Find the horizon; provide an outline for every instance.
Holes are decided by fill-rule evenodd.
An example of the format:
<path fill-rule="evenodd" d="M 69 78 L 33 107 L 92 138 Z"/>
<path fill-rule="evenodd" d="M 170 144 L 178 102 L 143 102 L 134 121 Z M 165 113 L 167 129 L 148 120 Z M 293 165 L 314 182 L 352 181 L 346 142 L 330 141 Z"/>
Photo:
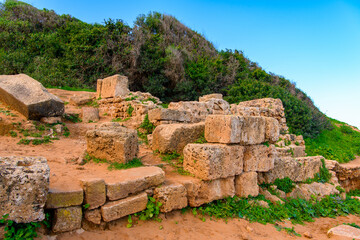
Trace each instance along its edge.
<path fill-rule="evenodd" d="M 360 99 L 358 92 L 360 85 L 360 74 L 356 67 L 360 65 L 360 48 L 357 44 L 360 39 L 360 2 L 350 1 L 290 1 L 277 0 L 269 2 L 264 0 L 259 1 L 209 1 L 201 0 L 191 1 L 187 0 L 177 4 L 159 0 L 148 2 L 143 0 L 135 2 L 111 1 L 80 1 L 72 2 L 68 0 L 24 0 L 28 3 L 40 9 L 46 8 L 54 11 L 58 14 L 68 14 L 87 23 L 102 23 L 107 19 L 121 19 L 131 26 L 139 15 L 155 11 L 173 16 L 190 28 L 200 33 L 219 50 L 236 49 L 243 51 L 245 56 L 257 63 L 266 71 L 282 76 L 293 82 L 312 99 L 317 107 L 329 117 L 334 118 L 360 128 L 360 113 L 356 104 Z"/>

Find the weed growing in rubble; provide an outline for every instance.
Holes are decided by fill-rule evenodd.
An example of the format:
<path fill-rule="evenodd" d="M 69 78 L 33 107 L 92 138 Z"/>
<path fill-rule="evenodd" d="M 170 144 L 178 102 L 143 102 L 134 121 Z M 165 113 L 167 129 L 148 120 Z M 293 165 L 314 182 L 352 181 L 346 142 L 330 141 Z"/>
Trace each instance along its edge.
<path fill-rule="evenodd" d="M 130 118 L 129 117 L 124 119 L 120 118 L 115 118 L 110 121 L 114 122 L 124 122 L 129 120 Z"/>
<path fill-rule="evenodd" d="M 50 214 L 46 213 L 48 214 L 45 214 L 45 219 L 41 222 L 19 223 L 17 223 L 8 219 L 9 215 L 7 214 L 3 216 L 0 220 L 0 224 L 4 224 L 5 225 L 5 229 L 4 240 L 18 240 L 22 239 L 31 240 L 37 237 L 38 237 L 36 230 L 43 224 L 48 228 L 51 226 L 50 221 Z"/>
<path fill-rule="evenodd" d="M 322 165 L 319 170 L 319 173 L 315 173 L 313 178 L 305 180 L 304 183 L 309 183 L 307 184 L 314 182 L 326 183 L 327 182 L 330 180 L 332 175 L 326 167 L 324 159 L 321 159 L 322 163 Z"/>
<path fill-rule="evenodd" d="M 286 177 L 282 179 L 277 179 L 274 181 L 274 185 L 277 186 L 278 189 L 286 193 L 290 193 L 295 187 L 295 185 L 293 181 L 288 177 Z"/>
<path fill-rule="evenodd" d="M 161 223 L 162 219 L 158 217 L 160 213 L 160 208 L 162 205 L 162 203 L 158 202 L 152 197 L 148 197 L 148 202 L 145 210 L 142 211 L 128 216 L 128 222 L 127 227 L 129 228 L 133 226 L 133 220 L 132 216 L 138 217 L 139 220 L 144 220 L 142 221 L 149 220 L 155 220 Z"/>
<path fill-rule="evenodd" d="M 175 168 L 175 172 L 179 173 L 180 175 L 184 175 L 188 176 L 192 174 L 191 173 L 183 169 L 183 156 L 174 151 L 175 152 L 169 153 L 162 153 L 161 156 L 161 160 L 168 163 L 171 167 Z M 158 149 L 157 151 L 154 151 L 154 154 L 158 154 L 159 153 Z"/>
<path fill-rule="evenodd" d="M 342 225 L 348 225 L 352 227 L 354 227 L 360 229 L 360 226 L 354 223 L 345 223 Z"/>
<path fill-rule="evenodd" d="M 277 224 L 275 224 L 274 227 L 279 231 L 285 230 L 289 235 L 298 236 L 296 237 L 301 237 L 301 234 L 297 233 L 294 229 L 294 227 L 290 228 L 288 227 L 284 227 Z"/>
<path fill-rule="evenodd" d="M 140 126 L 139 125 L 139 129 L 143 129 L 146 135 L 147 134 L 152 134 L 153 130 L 155 129 L 155 125 L 151 123 L 148 117 L 148 114 L 146 114 L 144 119 Z"/>
<path fill-rule="evenodd" d="M 64 119 L 65 119 L 71 122 L 76 123 L 82 122 L 82 121 L 79 116 L 79 114 L 65 114 L 63 115 Z"/>
<path fill-rule="evenodd" d="M 193 143 L 197 143 L 202 144 L 207 143 L 207 142 L 204 136 L 204 133 L 200 134 L 202 135 Z"/>
<path fill-rule="evenodd" d="M 134 110 L 133 106 L 130 104 L 129 103 L 128 107 L 127 111 L 126 111 L 130 118 L 131 116 L 132 118 L 132 114 Z"/>

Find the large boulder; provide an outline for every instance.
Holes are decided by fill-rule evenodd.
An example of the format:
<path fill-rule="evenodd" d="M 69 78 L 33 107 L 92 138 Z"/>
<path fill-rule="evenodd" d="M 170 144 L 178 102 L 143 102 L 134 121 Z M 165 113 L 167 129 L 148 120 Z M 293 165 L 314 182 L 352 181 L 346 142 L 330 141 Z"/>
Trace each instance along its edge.
<path fill-rule="evenodd" d="M 97 98 L 110 98 L 122 96 L 125 96 L 130 93 L 129 89 L 128 88 L 128 79 L 126 76 L 122 76 L 117 74 L 106 78 L 97 80 Z"/>
<path fill-rule="evenodd" d="M 138 143 L 138 139 L 136 130 L 126 128 L 121 126 L 117 123 L 104 123 L 95 129 L 87 131 L 86 135 L 87 145 L 87 152 L 92 156 L 101 159 L 105 159 L 118 162 L 124 163 L 136 158 L 139 150 Z"/>
<path fill-rule="evenodd" d="M 18 223 L 24 223 L 42 221 L 45 217 L 43 209 L 45 205 L 49 186 L 50 169 L 45 158 L 41 157 L 0 157 L 0 217 L 9 213 L 9 220 L 12 220 Z"/>
<path fill-rule="evenodd" d="M 225 178 L 237 175 L 242 173 L 243 169 L 244 147 L 237 145 L 213 144 L 188 144 L 184 149 L 184 161 L 183 163 L 184 169 L 188 171 L 194 175 L 194 176 L 203 180 L 212 180 L 220 178 Z"/>
<path fill-rule="evenodd" d="M 29 119 L 38 120 L 43 117 L 61 116 L 64 112 L 64 102 L 54 95 L 48 92 L 43 86 L 43 85 L 34 79 L 24 74 L 19 74 L 17 75 L 0 75 L 0 100 L 4 102 L 12 108 L 16 110 Z"/>
<path fill-rule="evenodd" d="M 204 130 L 204 123 L 197 123 L 193 124 L 166 124 L 160 125 L 156 127 L 153 133 L 152 148 L 154 150 L 158 150 L 163 153 L 168 152 L 175 152 L 182 153 L 185 146 L 189 143 L 193 143 L 203 134 Z"/>

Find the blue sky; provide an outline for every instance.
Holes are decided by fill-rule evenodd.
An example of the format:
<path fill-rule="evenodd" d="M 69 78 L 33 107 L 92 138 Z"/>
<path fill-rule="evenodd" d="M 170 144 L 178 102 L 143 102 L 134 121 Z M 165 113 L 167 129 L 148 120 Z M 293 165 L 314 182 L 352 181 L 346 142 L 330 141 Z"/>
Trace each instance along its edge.
<path fill-rule="evenodd" d="M 268 71 L 281 75 L 294 82 L 313 99 L 316 105 L 329 116 L 347 122 L 360 128 L 360 1 L 310 0 L 227 0 L 220 1 L 210 0 L 201 0 L 165 1 L 159 0 L 149 1 L 141 0 L 125 1 L 121 0 L 117 1 L 104 0 L 100 1 L 84 0 L 24 0 L 36 7 L 51 9 L 60 14 L 66 13 L 89 23 L 103 23 L 105 18 L 122 19 L 132 26 L 134 21 L 139 14 L 146 14 L 151 11 L 156 11 L 172 15 L 189 27 L 201 33 L 219 49 L 238 49 L 243 51 L 245 55 Z"/>

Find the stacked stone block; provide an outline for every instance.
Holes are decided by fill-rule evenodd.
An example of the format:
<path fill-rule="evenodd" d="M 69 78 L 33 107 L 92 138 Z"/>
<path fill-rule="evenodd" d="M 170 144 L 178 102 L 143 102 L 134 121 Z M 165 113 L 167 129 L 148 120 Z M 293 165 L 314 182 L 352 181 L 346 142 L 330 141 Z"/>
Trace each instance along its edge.
<path fill-rule="evenodd" d="M 196 177 L 201 179 L 201 184 L 196 185 L 187 183 L 188 196 L 190 205 L 198 206 L 199 203 L 203 204 L 208 200 L 214 200 L 213 198 L 199 197 L 201 194 L 201 186 L 210 186 L 209 181 L 217 182 L 216 184 L 226 181 L 232 184 L 232 190 L 226 192 L 230 196 L 235 194 L 241 197 L 247 197 L 248 195 L 257 196 L 259 192 L 257 179 L 258 172 L 267 172 L 273 168 L 276 151 L 274 145 L 269 145 L 269 141 L 275 142 L 279 136 L 280 129 L 278 126 L 277 121 L 267 117 L 244 117 L 232 115 L 211 115 L 206 118 L 205 125 L 205 139 L 210 143 L 202 144 L 188 144 L 184 149 L 184 169 L 188 171 Z M 202 201 L 197 201 L 196 198 L 206 199 Z M 191 201 L 189 195 L 195 196 Z M 267 128 L 272 125 L 273 129 Z M 221 195 L 222 198 L 227 196 Z"/>

